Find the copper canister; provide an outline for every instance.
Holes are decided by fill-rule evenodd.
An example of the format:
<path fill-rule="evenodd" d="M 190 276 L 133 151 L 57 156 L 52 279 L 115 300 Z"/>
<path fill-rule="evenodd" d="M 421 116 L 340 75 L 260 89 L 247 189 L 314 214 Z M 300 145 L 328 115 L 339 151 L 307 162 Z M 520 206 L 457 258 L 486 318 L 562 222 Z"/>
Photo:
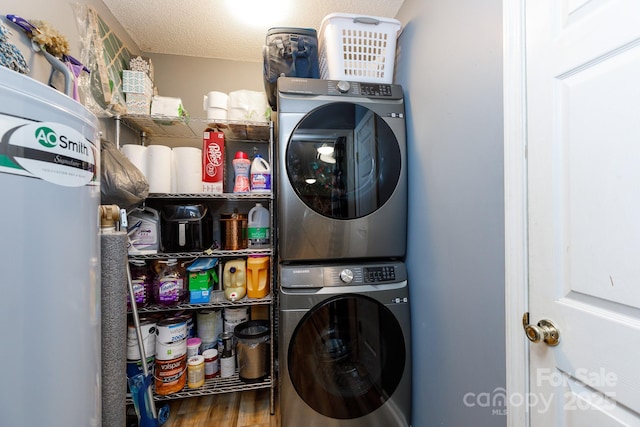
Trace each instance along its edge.
<path fill-rule="evenodd" d="M 235 211 L 232 213 L 221 213 L 220 223 L 221 237 L 221 245 L 223 250 L 235 250 L 246 249 L 248 246 L 247 234 L 248 220 L 248 215 L 244 213 L 239 213 Z"/>

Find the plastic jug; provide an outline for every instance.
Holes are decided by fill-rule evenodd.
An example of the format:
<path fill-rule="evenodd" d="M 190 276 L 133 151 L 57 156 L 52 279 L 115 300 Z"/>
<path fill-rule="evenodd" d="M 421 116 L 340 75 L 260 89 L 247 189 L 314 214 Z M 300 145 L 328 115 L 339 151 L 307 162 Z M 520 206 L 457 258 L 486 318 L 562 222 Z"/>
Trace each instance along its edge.
<path fill-rule="evenodd" d="M 247 231 L 248 245 L 248 249 L 255 249 L 270 248 L 270 215 L 269 210 L 264 207 L 261 203 L 256 203 L 255 207 L 250 210 L 248 214 L 248 227 Z"/>
<path fill-rule="evenodd" d="M 269 256 L 249 256 L 247 260 L 247 296 L 250 298 L 264 298 L 269 292 Z"/>
<path fill-rule="evenodd" d="M 234 158 L 232 162 L 234 170 L 235 175 L 234 188 L 233 193 L 246 193 L 250 192 L 250 184 L 249 177 L 251 165 L 251 161 L 248 159 L 248 155 L 242 151 L 237 151 Z"/>
<path fill-rule="evenodd" d="M 182 267 L 178 265 L 178 261 L 174 257 L 166 260 L 157 260 L 155 266 L 151 268 L 157 272 L 153 282 L 153 293 L 156 304 L 167 307 L 175 306 L 180 304 L 188 299 L 188 289 L 186 276 L 186 272 Z"/>
<path fill-rule="evenodd" d="M 246 278 L 246 263 L 244 259 L 228 260 L 224 265 L 223 278 L 224 293 L 227 300 L 236 301 L 242 299 L 246 294 L 247 289 L 246 286 L 247 281 Z"/>
<path fill-rule="evenodd" d="M 271 191 L 271 171 L 269 163 L 259 154 L 257 154 L 251 165 L 250 176 L 251 193 L 267 193 Z"/>
<path fill-rule="evenodd" d="M 128 242 L 128 253 L 131 255 L 154 254 L 158 252 L 160 244 L 160 217 L 158 211 L 149 207 L 136 208 L 127 214 L 128 224 L 127 230 Z"/>

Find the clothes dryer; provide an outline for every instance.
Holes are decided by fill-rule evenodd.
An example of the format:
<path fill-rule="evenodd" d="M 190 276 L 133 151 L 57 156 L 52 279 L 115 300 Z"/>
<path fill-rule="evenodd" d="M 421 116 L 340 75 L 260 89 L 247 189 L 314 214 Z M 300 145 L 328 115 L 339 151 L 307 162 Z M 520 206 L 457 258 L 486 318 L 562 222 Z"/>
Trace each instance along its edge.
<path fill-rule="evenodd" d="M 409 297 L 405 266 L 401 261 L 342 265 L 335 264 L 320 266 L 316 264 L 280 265 L 279 324 L 280 407 L 282 427 L 366 427 L 411 426 L 411 342 Z"/>
<path fill-rule="evenodd" d="M 278 175 L 278 254 L 281 262 L 384 258 L 389 259 L 403 259 L 406 249 L 407 184 L 405 122 L 402 86 L 397 85 L 280 77 L 278 81 L 277 147 Z"/>

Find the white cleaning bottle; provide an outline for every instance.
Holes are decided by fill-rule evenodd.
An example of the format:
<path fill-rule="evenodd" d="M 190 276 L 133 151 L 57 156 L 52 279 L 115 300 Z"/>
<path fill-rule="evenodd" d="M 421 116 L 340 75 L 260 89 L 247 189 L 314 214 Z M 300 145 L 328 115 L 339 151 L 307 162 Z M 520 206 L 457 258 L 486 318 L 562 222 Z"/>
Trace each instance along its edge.
<path fill-rule="evenodd" d="M 271 191 L 271 171 L 269 163 L 259 154 L 256 155 L 251 165 L 250 175 L 251 193 L 267 193 Z"/>
<path fill-rule="evenodd" d="M 270 221 L 270 215 L 269 210 L 264 207 L 261 203 L 256 203 L 255 207 L 250 210 L 248 214 L 248 226 L 247 230 L 248 246 L 249 249 L 261 249 L 270 247 L 270 229 L 269 225 Z"/>

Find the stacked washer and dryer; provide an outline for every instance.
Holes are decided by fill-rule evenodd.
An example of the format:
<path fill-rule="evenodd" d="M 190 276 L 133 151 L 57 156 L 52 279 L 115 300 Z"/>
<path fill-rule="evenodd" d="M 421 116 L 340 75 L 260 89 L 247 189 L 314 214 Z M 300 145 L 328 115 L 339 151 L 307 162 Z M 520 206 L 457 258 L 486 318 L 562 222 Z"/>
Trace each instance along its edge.
<path fill-rule="evenodd" d="M 406 250 L 407 186 L 405 124 L 402 87 L 398 85 L 281 77 L 278 81 L 277 127 L 279 302 L 279 358 L 281 419 L 283 427 L 314 426 L 320 427 L 411 426 L 411 359 L 409 294 L 404 259 Z"/>

